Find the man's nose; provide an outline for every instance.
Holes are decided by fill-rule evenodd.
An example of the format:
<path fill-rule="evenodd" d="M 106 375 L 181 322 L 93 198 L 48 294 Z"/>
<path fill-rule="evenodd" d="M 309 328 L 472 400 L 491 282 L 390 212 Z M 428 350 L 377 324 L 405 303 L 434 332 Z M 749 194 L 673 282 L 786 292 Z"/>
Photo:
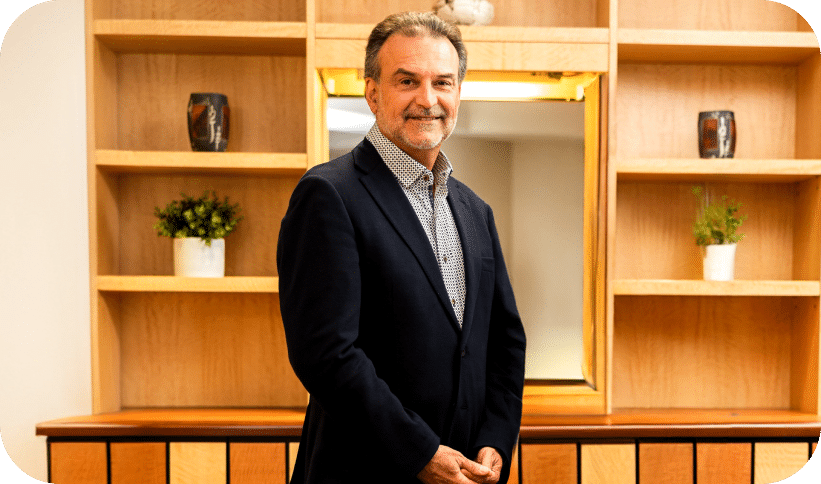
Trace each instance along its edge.
<path fill-rule="evenodd" d="M 421 83 L 416 96 L 416 103 L 420 106 L 428 109 L 439 103 L 438 102 L 438 98 L 432 84 L 428 83 Z"/>

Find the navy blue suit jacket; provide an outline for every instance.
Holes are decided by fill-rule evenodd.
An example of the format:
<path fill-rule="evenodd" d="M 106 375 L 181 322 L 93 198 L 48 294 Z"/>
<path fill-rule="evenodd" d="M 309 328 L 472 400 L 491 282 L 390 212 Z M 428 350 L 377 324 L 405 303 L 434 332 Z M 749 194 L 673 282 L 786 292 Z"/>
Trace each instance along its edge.
<path fill-rule="evenodd" d="M 520 426 L 524 377 L 525 334 L 517 311 L 490 207 L 464 185 L 450 177 L 448 200 L 459 232 L 464 255 L 467 292 L 463 328 L 459 326 L 429 241 L 403 190 L 370 142 L 364 139 L 351 153 L 309 170 L 296 186 L 281 227 L 277 252 L 281 308 L 291 366 L 311 395 L 292 482 L 319 483 L 418 482 L 415 477 L 442 443 L 472 458 L 481 447 L 492 446 L 502 453 L 506 475 Z"/>

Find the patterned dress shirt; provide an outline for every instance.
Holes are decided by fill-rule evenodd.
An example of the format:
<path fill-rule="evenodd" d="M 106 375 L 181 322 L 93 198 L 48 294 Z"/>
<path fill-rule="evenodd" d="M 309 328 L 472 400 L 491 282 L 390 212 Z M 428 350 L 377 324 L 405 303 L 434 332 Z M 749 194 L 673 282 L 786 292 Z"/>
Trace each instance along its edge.
<path fill-rule="evenodd" d="M 430 242 L 435 255 L 449 296 L 460 325 L 463 323 L 466 289 L 462 248 L 459 236 L 447 198 L 448 192 L 447 181 L 454 168 L 441 150 L 431 171 L 412 158 L 384 136 L 375 123 L 366 137 L 374 146 L 399 183 L 412 206 Z"/>

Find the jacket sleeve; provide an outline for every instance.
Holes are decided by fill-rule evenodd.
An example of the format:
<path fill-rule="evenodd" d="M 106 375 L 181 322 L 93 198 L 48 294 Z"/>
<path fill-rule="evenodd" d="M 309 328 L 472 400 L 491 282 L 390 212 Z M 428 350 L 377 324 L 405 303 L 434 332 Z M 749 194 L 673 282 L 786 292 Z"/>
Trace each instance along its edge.
<path fill-rule="evenodd" d="M 504 475 L 506 479 L 521 424 L 526 339 L 524 329 L 516 307 L 513 293 L 500 245 L 492 210 L 487 206 L 487 221 L 492 241 L 495 270 L 494 290 L 491 310 L 487 354 L 487 384 L 485 413 L 476 443 L 476 451 L 486 446 L 497 448 L 505 462 Z"/>
<path fill-rule="evenodd" d="M 370 359 L 356 344 L 359 331 L 361 288 L 359 258 L 354 227 L 343 200 L 334 186 L 326 179 L 309 173 L 298 183 L 281 226 L 277 252 L 281 310 L 290 361 L 296 374 L 311 395 L 330 418 L 346 422 L 357 432 L 361 432 L 395 464 L 395 468 L 409 476 L 415 476 L 432 458 L 438 447 L 440 439 L 421 417 L 404 407 L 385 382 L 378 377 Z"/>

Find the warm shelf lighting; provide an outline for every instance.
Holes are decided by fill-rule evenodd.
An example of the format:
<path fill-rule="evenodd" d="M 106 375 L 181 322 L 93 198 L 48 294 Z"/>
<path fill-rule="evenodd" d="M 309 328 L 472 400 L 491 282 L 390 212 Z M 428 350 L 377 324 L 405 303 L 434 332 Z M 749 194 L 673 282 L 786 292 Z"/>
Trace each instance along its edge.
<path fill-rule="evenodd" d="M 509 72 L 476 71 L 468 73 L 462 85 L 462 100 L 513 101 L 542 100 L 580 101 L 584 100 L 584 89 L 600 75 L 596 73 L 582 72 Z M 332 96 L 363 96 L 365 83 L 362 70 L 356 69 L 320 69 L 320 75 L 328 94 Z"/>

